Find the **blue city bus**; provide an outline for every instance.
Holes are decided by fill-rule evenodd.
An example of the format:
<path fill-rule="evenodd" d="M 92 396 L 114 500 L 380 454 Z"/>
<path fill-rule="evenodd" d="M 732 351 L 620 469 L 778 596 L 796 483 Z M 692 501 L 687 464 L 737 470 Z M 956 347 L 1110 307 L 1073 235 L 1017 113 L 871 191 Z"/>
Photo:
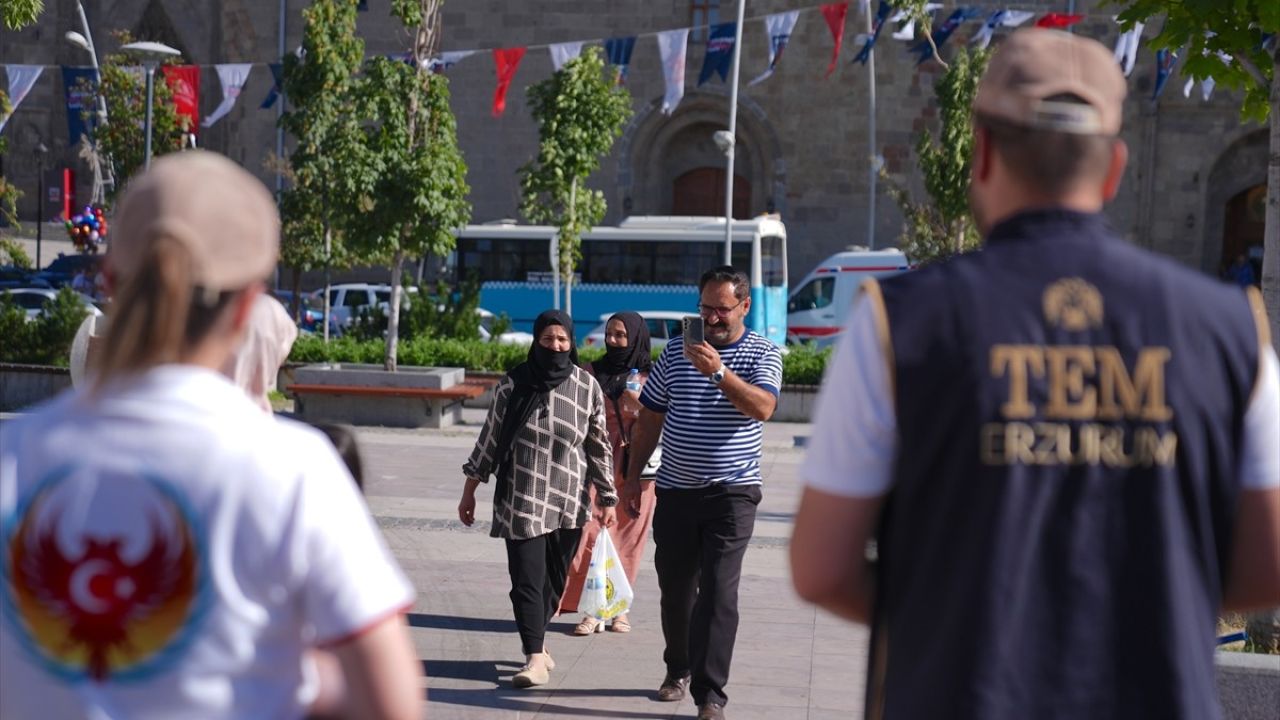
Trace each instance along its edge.
<path fill-rule="evenodd" d="M 582 252 L 571 293 L 571 305 L 579 343 L 600 321 L 600 317 L 621 310 L 695 312 L 698 301 L 697 280 L 704 271 L 723 263 L 724 218 L 647 216 L 627 218 L 616 227 L 597 227 L 583 235 Z M 516 330 L 530 331 L 538 313 L 550 307 L 565 307 L 564 291 L 554 270 L 556 227 L 497 223 L 467 226 L 458 233 L 458 244 L 450 259 L 452 276 L 457 280 L 476 278 L 481 282 L 480 306 L 494 313 L 507 313 Z M 752 306 L 746 326 L 781 346 L 786 342 L 788 289 L 786 233 L 783 223 L 775 216 L 765 216 L 732 222 L 733 265 L 750 276 Z"/>

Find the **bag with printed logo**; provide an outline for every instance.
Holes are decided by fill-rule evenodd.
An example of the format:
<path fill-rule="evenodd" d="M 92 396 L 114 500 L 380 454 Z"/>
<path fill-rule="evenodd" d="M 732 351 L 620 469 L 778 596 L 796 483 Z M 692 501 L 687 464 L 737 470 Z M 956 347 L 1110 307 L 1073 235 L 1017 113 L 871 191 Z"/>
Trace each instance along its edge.
<path fill-rule="evenodd" d="M 606 528 L 602 528 L 596 539 L 577 612 L 605 621 L 628 612 L 634 600 L 633 590 L 627 578 L 617 551 Z"/>

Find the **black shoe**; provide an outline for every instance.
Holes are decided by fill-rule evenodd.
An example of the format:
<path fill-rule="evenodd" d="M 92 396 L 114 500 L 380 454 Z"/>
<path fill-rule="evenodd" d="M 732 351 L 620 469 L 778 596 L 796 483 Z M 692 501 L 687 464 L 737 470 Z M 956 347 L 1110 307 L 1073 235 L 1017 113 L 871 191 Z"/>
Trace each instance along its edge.
<path fill-rule="evenodd" d="M 674 678 L 667 674 L 658 690 L 657 695 L 659 701 L 668 702 L 676 702 L 684 699 L 690 682 L 690 676 L 686 675 L 680 678 Z"/>
<path fill-rule="evenodd" d="M 725 716 L 723 706 L 719 704 L 708 702 L 699 706 L 697 720 L 725 720 Z"/>

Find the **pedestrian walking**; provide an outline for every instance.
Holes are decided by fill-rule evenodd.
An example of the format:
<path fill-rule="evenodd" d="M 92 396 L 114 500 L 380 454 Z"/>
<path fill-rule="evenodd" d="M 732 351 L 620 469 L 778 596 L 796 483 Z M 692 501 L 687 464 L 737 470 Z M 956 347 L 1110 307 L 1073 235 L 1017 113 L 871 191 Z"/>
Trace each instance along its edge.
<path fill-rule="evenodd" d="M 147 173 L 132 179 L 119 207 L 107 268 L 114 295 L 106 337 L 87 384 L 0 428 L 0 523 L 0 718 L 304 717 L 321 694 L 311 648 L 324 648 L 336 656 L 346 690 L 340 708 L 354 717 L 417 718 L 422 716 L 421 672 L 402 615 L 415 598 L 330 443 L 316 430 L 263 413 L 219 371 L 235 349 L 278 256 L 279 219 L 272 196 L 258 180 L 222 156 L 195 150 L 158 159 Z"/>
<path fill-rule="evenodd" d="M 599 524 L 609 528 L 615 523 L 617 498 L 612 475 L 612 457 L 606 428 L 604 399 L 599 385 L 591 374 L 578 366 L 572 320 L 563 312 L 548 309 L 536 318 L 528 360 L 511 371 L 495 387 L 493 400 L 474 449 L 462 470 L 466 480 L 458 510 L 460 519 L 468 528 L 475 522 L 475 489 L 492 475 L 497 479 L 490 536 L 505 539 L 511 585 L 510 597 L 526 663 L 511 679 L 516 688 L 545 685 L 555 664 L 545 645 L 546 629 L 559 606 L 569 568 L 590 513 L 593 486 Z"/>
<path fill-rule="evenodd" d="M 625 482 L 626 465 L 629 458 L 632 432 L 641 408 L 639 397 L 652 365 L 650 334 L 644 318 L 636 312 L 625 311 L 614 314 L 606 323 L 605 336 L 606 351 L 604 356 L 590 365 L 589 370 L 600 385 L 604 395 L 606 424 L 613 457 L 613 477 L 620 494 Z M 650 529 L 655 501 L 653 483 L 643 483 L 639 514 L 622 513 L 617 519 L 617 526 L 609 532 L 628 580 L 633 587 Z M 571 564 L 565 592 L 560 604 L 560 613 L 573 613 L 577 610 L 601 525 L 592 518 L 585 526 L 581 543 Z M 605 629 L 604 621 L 585 615 L 574 629 L 574 635 L 587 636 Z M 612 619 L 608 629 L 625 634 L 632 629 L 627 612 Z"/>
<path fill-rule="evenodd" d="M 730 266 L 719 266 L 700 276 L 698 311 L 705 324 L 705 342 L 686 343 L 684 337 L 669 340 L 641 393 L 642 409 L 633 430 L 631 453 L 623 498 L 625 510 L 637 518 L 643 511 L 643 495 L 649 482 L 640 475 L 661 436 L 662 462 L 657 474 L 653 527 L 667 673 L 656 694 L 661 701 L 680 701 L 691 691 L 701 720 L 723 719 L 728 698 L 726 691 L 738 623 L 738 588 L 742 565 L 762 493 L 761 459 L 764 421 L 773 415 L 781 385 L 782 363 L 779 348 L 744 325 L 751 303 L 748 277 Z"/>
<path fill-rule="evenodd" d="M 1223 283 L 1128 243 L 1110 227 L 1101 211 L 1118 193 L 1128 154 L 1120 133 L 1127 84 L 1111 53 L 1093 40 L 1053 30 L 1029 29 L 1014 33 L 998 48 L 977 88 L 970 199 L 985 248 L 913 272 L 865 284 L 826 376 L 802 473 L 806 483 L 790 548 L 795 586 L 803 598 L 872 628 L 867 688 L 868 718 L 1221 719 L 1213 653 L 1218 612 L 1280 605 L 1280 391 L 1277 363 L 1258 291 Z"/>

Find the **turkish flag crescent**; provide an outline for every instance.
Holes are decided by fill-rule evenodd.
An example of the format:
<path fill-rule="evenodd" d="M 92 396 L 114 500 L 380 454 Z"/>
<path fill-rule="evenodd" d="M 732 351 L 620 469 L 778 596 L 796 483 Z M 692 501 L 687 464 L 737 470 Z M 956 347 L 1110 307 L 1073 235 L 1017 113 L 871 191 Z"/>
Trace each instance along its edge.
<path fill-rule="evenodd" d="M 199 124 L 199 83 L 200 67 L 195 65 L 167 65 L 160 67 L 173 96 L 175 109 L 179 115 L 188 119 L 185 131 L 195 134 Z"/>
<path fill-rule="evenodd" d="M 1035 22 L 1035 27 L 1060 29 L 1072 26 L 1082 21 L 1085 17 L 1080 14 L 1048 13 Z"/>
<path fill-rule="evenodd" d="M 831 31 L 835 44 L 831 61 L 824 77 L 829 77 L 835 69 L 842 42 L 848 7 L 848 2 L 821 5 L 821 11 Z"/>
<path fill-rule="evenodd" d="M 494 49 L 493 55 L 497 71 L 497 85 L 494 98 L 492 112 L 495 117 L 501 116 L 505 110 L 507 90 L 526 51 L 525 46 L 516 48 Z"/>

